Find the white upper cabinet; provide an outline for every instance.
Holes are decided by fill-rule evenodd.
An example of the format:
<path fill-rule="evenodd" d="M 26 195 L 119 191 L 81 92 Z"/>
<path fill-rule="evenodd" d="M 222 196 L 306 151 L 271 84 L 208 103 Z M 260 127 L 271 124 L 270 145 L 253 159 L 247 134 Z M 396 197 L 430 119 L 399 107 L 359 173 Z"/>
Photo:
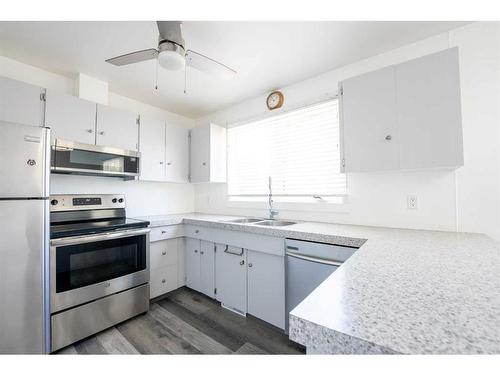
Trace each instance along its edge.
<path fill-rule="evenodd" d="M 124 149 L 137 151 L 139 147 L 138 136 L 138 127 L 137 114 L 127 112 L 98 104 L 97 107 L 97 114 L 96 131 L 97 129 L 96 144 L 99 145 L 110 146 Z"/>
<path fill-rule="evenodd" d="M 343 94 L 341 98 L 341 115 L 343 126 L 343 150 L 345 162 L 345 171 L 354 172 L 397 169 L 398 165 L 397 129 L 396 94 L 393 67 L 388 67 L 377 71 L 349 79 L 342 83 Z"/>
<path fill-rule="evenodd" d="M 43 126 L 43 103 L 41 100 L 42 88 L 4 77 L 0 77 L 0 120 L 10 122 L 34 126 Z"/>
<path fill-rule="evenodd" d="M 348 79 L 340 83 L 341 97 L 341 120 L 342 150 L 346 172 L 359 172 L 403 169 L 407 170 L 428 168 L 455 167 L 463 165 L 463 145 L 461 119 L 460 88 L 458 61 L 458 48 L 452 48 L 400 64 Z"/>
<path fill-rule="evenodd" d="M 140 164 L 140 179 L 150 181 L 165 181 L 165 122 L 161 120 L 146 118 L 148 117 L 141 116 L 140 121 L 140 144 L 139 149 L 141 153 Z"/>
<path fill-rule="evenodd" d="M 417 169 L 433 167 L 454 167 L 463 165 L 463 141 L 461 119 L 461 109 L 458 55 L 458 48 L 453 48 L 401 64 L 395 67 L 399 140 L 400 169 Z"/>
<path fill-rule="evenodd" d="M 226 182 L 226 128 L 213 124 L 208 124 L 191 129 L 190 134 L 190 181 L 195 183 L 202 182 Z"/>
<path fill-rule="evenodd" d="M 171 182 L 188 182 L 189 168 L 189 130 L 182 126 L 167 123 L 165 130 L 166 135 L 165 140 L 165 180 Z"/>
<path fill-rule="evenodd" d="M 53 141 L 56 138 L 90 144 L 95 144 L 96 104 L 70 95 L 56 92 L 52 90 L 47 90 L 46 95 L 45 125 L 52 129 L 51 137 Z"/>

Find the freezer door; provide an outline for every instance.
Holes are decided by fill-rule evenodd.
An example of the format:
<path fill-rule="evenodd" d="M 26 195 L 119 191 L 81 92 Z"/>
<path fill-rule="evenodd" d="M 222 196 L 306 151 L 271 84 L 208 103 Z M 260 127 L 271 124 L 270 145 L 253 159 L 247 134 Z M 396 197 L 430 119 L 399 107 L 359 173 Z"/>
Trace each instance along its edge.
<path fill-rule="evenodd" d="M 43 128 L 10 123 L 0 122 L 0 200 L 3 198 L 31 198 L 48 197 L 49 193 L 50 153 L 50 143 L 49 132 L 47 128 Z"/>
<path fill-rule="evenodd" d="M 4 200 L 0 202 L 0 349 L 0 353 L 44 353 L 44 321 L 46 314 L 44 307 L 44 282 L 43 273 L 46 244 L 45 237 L 45 221 L 47 206 L 47 200 Z"/>

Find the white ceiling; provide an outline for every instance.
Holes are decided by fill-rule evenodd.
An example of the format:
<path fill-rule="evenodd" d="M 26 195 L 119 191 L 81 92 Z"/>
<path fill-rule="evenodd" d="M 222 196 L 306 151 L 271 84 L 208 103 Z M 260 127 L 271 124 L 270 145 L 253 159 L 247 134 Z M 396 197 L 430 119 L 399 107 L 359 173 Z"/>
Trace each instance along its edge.
<path fill-rule="evenodd" d="M 156 62 L 148 61 L 129 66 L 117 67 L 104 62 L 106 58 L 142 49 L 156 47 L 158 34 L 155 22 L 0 22 L 0 54 L 41 68 L 73 78 L 78 71 L 109 82 L 110 90 L 164 109 L 193 118 L 224 108 L 241 101 L 319 74 L 332 69 L 462 26 L 465 22 L 221 22 L 211 21 L 183 23 L 183 35 L 188 48 L 220 61 L 238 71 L 237 76 L 230 81 L 223 81 L 189 68 L 187 72 L 187 83 L 188 93 L 184 94 L 184 72 L 171 72 L 159 68 L 159 89 L 154 91 Z"/>

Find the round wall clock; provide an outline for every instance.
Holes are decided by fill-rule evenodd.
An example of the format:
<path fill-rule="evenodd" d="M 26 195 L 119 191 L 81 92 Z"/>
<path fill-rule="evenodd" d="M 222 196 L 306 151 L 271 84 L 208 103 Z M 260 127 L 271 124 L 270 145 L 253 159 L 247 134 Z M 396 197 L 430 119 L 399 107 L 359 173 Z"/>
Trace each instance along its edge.
<path fill-rule="evenodd" d="M 269 110 L 272 110 L 280 108 L 283 104 L 284 100 L 284 95 L 279 91 L 275 91 L 271 93 L 270 93 L 267 99 L 266 103 Z"/>

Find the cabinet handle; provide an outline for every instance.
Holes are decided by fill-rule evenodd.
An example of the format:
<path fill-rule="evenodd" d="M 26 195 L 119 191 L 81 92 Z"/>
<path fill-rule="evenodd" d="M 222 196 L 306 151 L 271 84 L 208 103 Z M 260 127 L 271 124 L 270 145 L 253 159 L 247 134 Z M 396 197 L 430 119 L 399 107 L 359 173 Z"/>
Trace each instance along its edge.
<path fill-rule="evenodd" d="M 202 165 L 205 166 L 206 166 L 206 162 L 203 162 Z"/>
<path fill-rule="evenodd" d="M 199 230 L 195 230 L 195 233 L 199 233 Z"/>
<path fill-rule="evenodd" d="M 166 279 L 162 279 L 162 281 L 160 282 L 165 283 L 166 281 Z"/>
<path fill-rule="evenodd" d="M 86 131 L 91 134 L 92 132 L 93 134 L 93 129 L 87 129 Z"/>
<path fill-rule="evenodd" d="M 162 165 L 163 165 L 163 161 L 160 161 L 159 164 Z"/>
<path fill-rule="evenodd" d="M 163 250 L 162 255 L 166 255 L 166 251 L 164 251 Z"/>
<path fill-rule="evenodd" d="M 200 254 L 203 255 L 204 253 L 204 251 L 200 251 Z"/>
<path fill-rule="evenodd" d="M 99 135 L 103 135 L 106 133 L 104 131 L 100 131 L 99 134 Z"/>
<path fill-rule="evenodd" d="M 229 245 L 226 245 L 225 248 L 224 253 L 225 253 L 238 256 L 243 256 L 244 252 L 244 249 L 242 248 L 240 248 L 240 252 L 238 253 L 233 252 L 229 250 Z"/>
<path fill-rule="evenodd" d="M 162 229 L 161 233 L 164 234 L 167 232 L 163 230 Z"/>
<path fill-rule="evenodd" d="M 169 165 L 173 164 L 171 162 L 167 162 L 167 165 L 171 166 Z"/>
<path fill-rule="evenodd" d="M 244 259 L 243 261 L 242 259 L 239 263 L 240 265 L 244 265 L 245 263 Z"/>
<path fill-rule="evenodd" d="M 391 135 L 387 135 L 385 138 L 385 140 L 389 140 L 388 141 L 392 140 L 392 136 Z"/>
<path fill-rule="evenodd" d="M 248 266 L 250 268 L 254 265 L 251 263 L 249 263 Z"/>
<path fill-rule="evenodd" d="M 194 250 L 195 253 L 198 253 L 198 250 Z"/>

